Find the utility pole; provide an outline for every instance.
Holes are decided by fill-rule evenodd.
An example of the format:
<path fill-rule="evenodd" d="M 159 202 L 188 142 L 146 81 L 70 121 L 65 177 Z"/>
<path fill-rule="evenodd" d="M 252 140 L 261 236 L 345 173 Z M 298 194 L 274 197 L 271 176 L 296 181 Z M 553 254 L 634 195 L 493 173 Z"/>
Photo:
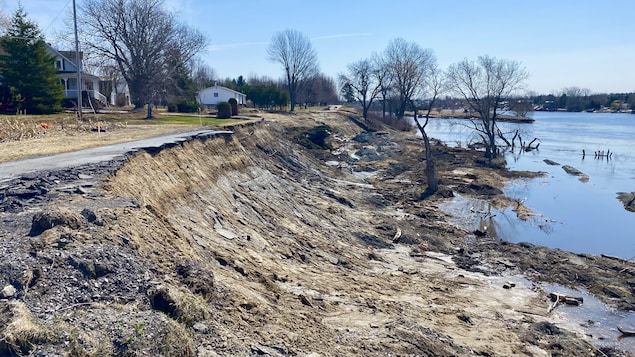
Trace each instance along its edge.
<path fill-rule="evenodd" d="M 74 29 L 75 40 L 76 58 L 77 82 L 77 98 L 78 116 L 79 120 L 82 120 L 82 106 L 83 100 L 82 102 L 81 67 L 81 63 L 80 48 L 79 44 L 77 22 L 76 6 L 76 2 L 77 1 L 73 0 L 73 7 Z"/>

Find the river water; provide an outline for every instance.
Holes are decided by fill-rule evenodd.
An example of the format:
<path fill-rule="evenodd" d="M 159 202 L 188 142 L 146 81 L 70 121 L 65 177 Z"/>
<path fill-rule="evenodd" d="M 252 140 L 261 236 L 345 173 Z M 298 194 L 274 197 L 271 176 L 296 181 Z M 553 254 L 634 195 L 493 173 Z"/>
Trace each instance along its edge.
<path fill-rule="evenodd" d="M 487 207 L 487 203 L 458 197 L 447 208 L 477 228 L 486 229 L 490 235 L 513 242 L 526 242 L 581 253 L 614 255 L 627 259 L 635 259 L 635 213 L 626 211 L 616 197 L 617 192 L 635 192 L 635 115 L 612 113 L 582 113 L 536 112 L 532 114 L 536 122 L 529 124 L 499 123 L 504 132 L 519 131 L 524 141 L 528 142 L 537 137 L 540 143 L 539 151 L 506 153 L 508 168 L 516 170 L 543 171 L 547 176 L 534 179 L 517 180 L 507 185 L 504 192 L 509 196 L 521 200 L 538 214 L 527 222 L 519 221 L 511 210 L 497 211 Z M 478 141 L 466 120 L 433 119 L 426 129 L 430 136 L 441 140 L 452 146 L 465 146 L 470 142 Z M 589 176 L 588 182 L 582 182 L 575 176 L 567 174 L 560 165 L 571 165 Z M 594 157 L 594 152 L 609 150 L 613 153 L 610 159 Z M 561 164 L 555 166 L 547 165 L 543 159 L 549 159 Z M 584 149 L 586 156 L 581 156 Z"/>

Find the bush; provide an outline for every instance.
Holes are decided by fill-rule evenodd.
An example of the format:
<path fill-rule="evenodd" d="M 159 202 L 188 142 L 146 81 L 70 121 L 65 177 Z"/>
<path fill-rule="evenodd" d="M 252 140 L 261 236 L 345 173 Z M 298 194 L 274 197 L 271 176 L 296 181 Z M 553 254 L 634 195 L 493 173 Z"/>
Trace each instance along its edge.
<path fill-rule="evenodd" d="M 173 113 L 178 111 L 178 108 L 176 104 L 169 104 L 168 107 L 168 112 Z"/>
<path fill-rule="evenodd" d="M 194 113 L 198 111 L 199 110 L 199 106 L 197 102 L 192 102 L 185 100 L 181 100 L 183 101 L 180 101 L 176 104 L 178 112 L 183 113 Z"/>
<path fill-rule="evenodd" d="M 232 116 L 234 116 L 238 115 L 238 103 L 237 99 L 233 98 L 230 98 L 228 101 L 231 107 L 231 112 Z"/>
<path fill-rule="evenodd" d="M 226 119 L 231 117 L 232 112 L 231 105 L 227 102 L 221 102 L 217 104 L 217 118 L 222 119 Z"/>

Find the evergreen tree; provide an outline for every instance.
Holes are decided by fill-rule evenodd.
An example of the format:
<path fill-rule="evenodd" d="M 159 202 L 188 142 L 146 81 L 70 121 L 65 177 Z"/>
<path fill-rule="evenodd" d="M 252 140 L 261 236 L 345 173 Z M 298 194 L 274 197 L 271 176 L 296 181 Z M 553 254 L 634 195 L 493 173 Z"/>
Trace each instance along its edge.
<path fill-rule="evenodd" d="M 4 52 L 0 57 L 0 76 L 2 84 L 9 87 L 13 103 L 17 109 L 25 110 L 29 113 L 50 113 L 62 111 L 61 105 L 63 93 L 61 84 L 56 76 L 56 70 L 54 66 L 54 57 L 49 53 L 43 36 L 37 25 L 26 18 L 26 13 L 20 6 L 12 17 L 10 26 L 3 37 L 0 37 L 0 47 Z"/>

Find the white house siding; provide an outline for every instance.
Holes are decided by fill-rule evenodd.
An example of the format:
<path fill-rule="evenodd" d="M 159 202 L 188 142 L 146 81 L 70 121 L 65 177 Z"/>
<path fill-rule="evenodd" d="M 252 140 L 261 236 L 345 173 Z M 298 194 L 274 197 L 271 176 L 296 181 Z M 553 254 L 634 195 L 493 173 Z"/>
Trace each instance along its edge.
<path fill-rule="evenodd" d="M 236 99 L 239 105 L 246 105 L 246 95 L 242 93 L 235 91 L 225 87 L 219 86 L 213 86 L 207 88 L 200 91 L 197 97 L 199 103 L 210 106 L 211 105 L 215 105 L 221 102 L 227 102 L 229 99 L 234 98 Z"/>

